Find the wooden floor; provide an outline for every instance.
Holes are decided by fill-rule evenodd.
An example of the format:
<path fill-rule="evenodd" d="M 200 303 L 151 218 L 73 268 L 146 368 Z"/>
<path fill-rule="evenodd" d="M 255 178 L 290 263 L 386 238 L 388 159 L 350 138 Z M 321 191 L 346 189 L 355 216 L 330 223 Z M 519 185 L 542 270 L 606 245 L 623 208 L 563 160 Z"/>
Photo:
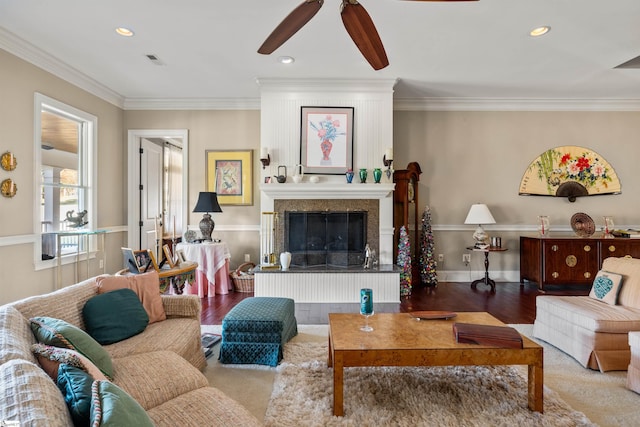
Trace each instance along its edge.
<path fill-rule="evenodd" d="M 486 311 L 505 323 L 533 323 L 536 309 L 535 300 L 538 295 L 543 295 L 533 283 L 525 283 L 523 287 L 518 283 L 496 283 L 496 292 L 492 293 L 485 285 L 478 285 L 476 290 L 471 289 L 468 283 L 442 282 L 436 287 L 420 287 L 413 290 L 411 296 L 402 300 L 398 307 L 398 312 L 405 312 L 429 310 L 442 310 L 458 312 L 467 311 Z M 202 299 L 202 324 L 214 325 L 221 324 L 224 317 L 229 310 L 244 298 L 253 297 L 253 293 L 243 293 L 233 292 L 226 295 L 218 295 L 214 297 Z M 590 289 L 562 287 L 554 289 L 546 290 L 545 294 L 560 294 L 587 295 Z"/>

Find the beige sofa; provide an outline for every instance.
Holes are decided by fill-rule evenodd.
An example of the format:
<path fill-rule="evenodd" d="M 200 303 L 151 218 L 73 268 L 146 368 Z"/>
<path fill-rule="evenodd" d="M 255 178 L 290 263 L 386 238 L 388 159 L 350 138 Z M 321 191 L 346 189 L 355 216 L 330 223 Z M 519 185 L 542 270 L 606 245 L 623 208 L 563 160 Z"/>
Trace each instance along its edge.
<path fill-rule="evenodd" d="M 550 295 L 538 296 L 536 302 L 536 317 L 533 330 L 534 337 L 544 340 L 572 356 L 585 367 L 602 371 L 627 370 L 630 360 L 630 351 L 628 333 L 632 331 L 640 331 L 640 259 L 611 257 L 604 260 L 602 270 L 622 275 L 623 278 L 616 305 L 610 305 L 587 296 L 554 296 Z"/>
<path fill-rule="evenodd" d="M 201 371 L 207 366 L 200 342 L 200 302 L 197 296 L 177 295 L 163 296 L 161 301 L 168 319 L 149 324 L 142 333 L 120 342 L 104 346 L 112 358 L 114 372 L 112 381 L 136 400 L 145 410 L 156 426 L 243 426 L 262 425 L 246 409 L 220 391 L 210 386 Z M 61 319 L 84 330 L 82 309 L 86 301 L 97 293 L 95 278 L 82 282 L 45 295 L 32 297 L 0 307 L 0 420 L 19 420 L 22 426 L 74 426 L 61 393 L 54 382 L 40 367 L 30 348 L 36 341 L 30 327 L 29 317 L 44 316 Z"/>

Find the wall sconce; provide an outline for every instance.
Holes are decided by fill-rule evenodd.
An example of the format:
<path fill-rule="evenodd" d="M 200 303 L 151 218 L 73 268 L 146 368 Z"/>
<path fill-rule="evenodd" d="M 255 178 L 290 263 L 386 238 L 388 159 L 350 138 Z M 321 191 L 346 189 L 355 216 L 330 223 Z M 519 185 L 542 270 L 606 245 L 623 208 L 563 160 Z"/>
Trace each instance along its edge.
<path fill-rule="evenodd" d="M 390 179 L 391 173 L 391 168 L 393 160 L 393 152 L 392 148 L 387 148 L 383 157 L 383 163 L 385 167 L 387 167 L 386 173 L 387 179 Z"/>
<path fill-rule="evenodd" d="M 263 166 L 263 169 L 270 165 L 270 156 L 267 147 L 263 147 L 261 150 L 261 153 L 260 160 Z"/>

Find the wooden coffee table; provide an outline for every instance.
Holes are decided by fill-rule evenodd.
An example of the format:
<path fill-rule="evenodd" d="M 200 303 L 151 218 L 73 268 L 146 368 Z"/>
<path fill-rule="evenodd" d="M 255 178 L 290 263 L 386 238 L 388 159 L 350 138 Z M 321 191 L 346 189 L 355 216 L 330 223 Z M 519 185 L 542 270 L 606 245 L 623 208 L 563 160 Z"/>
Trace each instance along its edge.
<path fill-rule="evenodd" d="M 505 326 L 502 322 L 485 312 L 457 313 L 457 317 L 446 320 L 419 320 L 406 313 L 386 313 L 376 314 L 368 319 L 368 323 L 375 329 L 371 332 L 359 331 L 364 322 L 363 316 L 353 313 L 329 313 L 329 345 L 328 366 L 333 367 L 334 415 L 339 416 L 344 415 L 343 398 L 344 367 L 402 366 L 497 365 L 528 365 L 528 406 L 532 411 L 543 412 L 543 348 L 523 335 L 523 349 L 503 348 L 472 344 L 457 344 L 452 329 L 453 323 L 458 322 Z"/>

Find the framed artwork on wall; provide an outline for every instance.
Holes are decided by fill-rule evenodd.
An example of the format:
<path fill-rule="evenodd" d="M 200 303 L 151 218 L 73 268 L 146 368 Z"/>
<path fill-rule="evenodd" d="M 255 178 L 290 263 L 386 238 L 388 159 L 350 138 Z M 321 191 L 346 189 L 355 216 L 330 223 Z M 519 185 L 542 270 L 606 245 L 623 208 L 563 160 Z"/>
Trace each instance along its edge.
<path fill-rule="evenodd" d="M 253 167 L 252 163 L 253 155 L 253 150 L 206 150 L 206 188 L 208 192 L 216 192 L 219 204 L 222 205 L 253 205 L 253 193 L 252 189 L 253 181 Z"/>
<path fill-rule="evenodd" d="M 354 107 L 326 107 L 304 106 L 301 109 L 301 163 L 304 167 L 305 173 L 318 174 L 344 174 L 347 170 L 353 168 L 353 129 Z"/>

